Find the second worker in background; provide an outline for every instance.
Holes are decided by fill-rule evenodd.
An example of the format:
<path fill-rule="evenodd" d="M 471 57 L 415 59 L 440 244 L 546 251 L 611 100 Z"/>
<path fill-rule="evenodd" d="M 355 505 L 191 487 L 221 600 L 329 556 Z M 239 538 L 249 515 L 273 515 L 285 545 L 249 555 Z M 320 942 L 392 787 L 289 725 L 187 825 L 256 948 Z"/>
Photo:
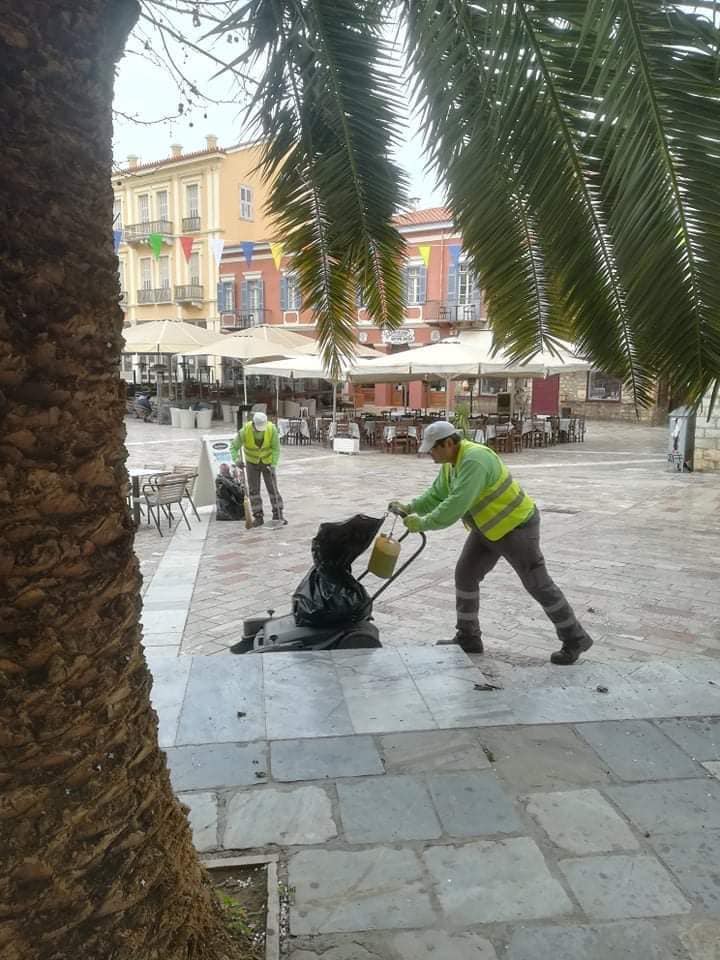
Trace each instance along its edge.
<path fill-rule="evenodd" d="M 231 454 L 237 463 L 243 450 L 246 465 L 248 492 L 255 528 L 264 524 L 263 505 L 260 489 L 260 481 L 263 476 L 271 504 L 273 520 L 286 524 L 283 514 L 283 502 L 278 489 L 276 468 L 280 457 L 280 439 L 277 427 L 269 421 L 265 413 L 256 412 L 238 433 L 231 445 Z"/>

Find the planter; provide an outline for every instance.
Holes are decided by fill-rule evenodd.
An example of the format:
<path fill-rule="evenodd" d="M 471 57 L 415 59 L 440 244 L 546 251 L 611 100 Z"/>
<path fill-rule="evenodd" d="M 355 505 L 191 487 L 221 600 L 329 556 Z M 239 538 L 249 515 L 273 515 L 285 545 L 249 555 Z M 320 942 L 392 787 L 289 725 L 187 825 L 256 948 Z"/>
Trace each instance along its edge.
<path fill-rule="evenodd" d="M 205 430 L 210 430 L 212 419 L 212 409 L 203 409 L 195 412 L 196 425 L 198 429 Z"/>
<path fill-rule="evenodd" d="M 360 447 L 360 442 L 358 439 L 350 437 L 336 437 L 333 441 L 333 448 L 334 452 L 348 454 L 355 454 L 359 453 Z"/>
<path fill-rule="evenodd" d="M 223 422 L 228 423 L 233 422 L 233 408 L 231 404 L 223 403 L 222 402 Z"/>
<path fill-rule="evenodd" d="M 179 427 L 181 424 L 180 419 L 180 415 L 182 412 L 182 408 L 172 407 L 170 409 L 171 425 L 174 427 Z"/>
<path fill-rule="evenodd" d="M 235 868 L 244 869 L 257 866 L 265 866 L 267 888 L 265 930 L 265 960 L 279 960 L 280 952 L 280 901 L 278 879 L 278 855 L 266 855 L 256 856 L 202 859 L 203 866 L 210 872 L 212 881 L 213 871 L 231 872 Z"/>
<path fill-rule="evenodd" d="M 179 426 L 184 429 L 193 429 L 195 426 L 195 413 L 191 410 L 179 410 Z"/>

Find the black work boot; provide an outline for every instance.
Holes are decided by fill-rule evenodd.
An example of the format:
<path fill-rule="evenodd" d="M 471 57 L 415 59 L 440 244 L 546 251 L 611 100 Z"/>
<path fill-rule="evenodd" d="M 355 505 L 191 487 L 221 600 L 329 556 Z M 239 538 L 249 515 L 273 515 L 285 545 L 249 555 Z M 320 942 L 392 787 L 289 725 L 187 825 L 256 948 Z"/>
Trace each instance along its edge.
<path fill-rule="evenodd" d="M 442 639 L 437 641 L 436 645 L 459 645 L 463 651 L 469 654 L 482 654 L 484 649 L 480 632 L 471 634 L 464 633 L 458 630 L 452 639 Z"/>
<path fill-rule="evenodd" d="M 580 637 L 563 641 L 561 649 L 552 653 L 550 659 L 553 664 L 558 665 L 572 665 L 577 661 L 581 654 L 591 648 L 593 644 L 593 640 L 586 632 Z"/>

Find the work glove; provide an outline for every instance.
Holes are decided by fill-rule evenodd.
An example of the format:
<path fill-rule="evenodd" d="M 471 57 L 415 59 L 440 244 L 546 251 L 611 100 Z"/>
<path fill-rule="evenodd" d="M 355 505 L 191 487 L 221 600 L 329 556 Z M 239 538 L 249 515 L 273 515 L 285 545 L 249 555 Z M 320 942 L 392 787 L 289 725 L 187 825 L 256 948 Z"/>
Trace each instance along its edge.
<path fill-rule="evenodd" d="M 403 518 L 403 523 L 409 532 L 416 533 L 423 531 L 423 520 L 418 514 L 410 514 Z"/>
<path fill-rule="evenodd" d="M 397 500 L 393 500 L 388 504 L 387 511 L 399 516 L 410 514 L 410 506 Z"/>

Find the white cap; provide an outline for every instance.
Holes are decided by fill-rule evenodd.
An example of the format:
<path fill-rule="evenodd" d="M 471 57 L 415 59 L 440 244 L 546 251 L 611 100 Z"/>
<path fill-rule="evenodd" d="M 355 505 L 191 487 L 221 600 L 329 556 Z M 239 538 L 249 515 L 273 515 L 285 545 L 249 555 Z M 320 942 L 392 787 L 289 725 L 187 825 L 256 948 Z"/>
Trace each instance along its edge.
<path fill-rule="evenodd" d="M 253 414 L 253 423 L 254 427 L 257 431 L 261 431 L 265 429 L 267 425 L 268 421 L 267 415 L 264 413 L 259 411 Z"/>
<path fill-rule="evenodd" d="M 419 453 L 427 453 L 433 448 L 436 443 L 456 434 L 461 433 L 459 429 L 451 423 L 447 421 L 436 421 L 427 426 L 424 432 L 422 441 L 419 448 Z"/>

